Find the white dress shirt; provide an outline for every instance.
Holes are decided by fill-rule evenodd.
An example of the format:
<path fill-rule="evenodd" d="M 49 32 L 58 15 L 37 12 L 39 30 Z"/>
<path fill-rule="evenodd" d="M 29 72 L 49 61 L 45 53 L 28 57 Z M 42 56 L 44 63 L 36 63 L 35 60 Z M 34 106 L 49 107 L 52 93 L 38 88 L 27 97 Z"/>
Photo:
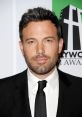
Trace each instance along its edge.
<path fill-rule="evenodd" d="M 59 79 L 58 74 L 56 67 L 55 69 L 52 74 L 51 74 L 46 78 L 47 84 L 45 88 L 44 87 L 44 91 L 46 96 L 46 103 L 47 113 L 47 117 L 56 117 L 58 104 L 59 90 L 59 82 L 58 77 Z M 37 82 L 41 80 L 35 76 L 31 73 L 29 69 L 28 70 L 27 72 L 28 76 L 28 86 L 29 98 L 30 106 L 32 117 L 34 117 L 34 109 L 35 99 L 38 88 L 38 83 Z"/>

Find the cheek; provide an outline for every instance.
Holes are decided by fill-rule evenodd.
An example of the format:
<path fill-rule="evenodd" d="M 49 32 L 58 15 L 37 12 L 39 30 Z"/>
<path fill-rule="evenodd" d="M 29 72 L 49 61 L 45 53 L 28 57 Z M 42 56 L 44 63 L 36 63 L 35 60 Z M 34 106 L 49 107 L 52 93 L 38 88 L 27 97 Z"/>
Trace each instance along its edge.
<path fill-rule="evenodd" d="M 32 49 L 28 48 L 24 48 L 23 51 L 25 56 L 29 58 L 30 60 L 35 54 L 35 49 L 30 48 Z"/>
<path fill-rule="evenodd" d="M 46 47 L 45 49 L 45 53 L 49 55 L 53 56 L 59 53 L 59 50 L 57 45 L 53 45 L 50 47 Z"/>

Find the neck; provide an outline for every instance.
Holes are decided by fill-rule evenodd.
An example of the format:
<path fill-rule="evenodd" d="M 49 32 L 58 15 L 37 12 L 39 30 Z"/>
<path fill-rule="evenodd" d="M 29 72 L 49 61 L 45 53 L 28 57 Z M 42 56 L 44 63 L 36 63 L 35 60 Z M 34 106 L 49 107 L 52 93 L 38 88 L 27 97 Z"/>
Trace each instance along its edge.
<path fill-rule="evenodd" d="M 47 79 L 47 78 L 55 69 L 54 67 L 51 71 L 45 74 L 37 74 L 30 69 L 31 73 L 37 77 L 38 78 L 42 80 Z"/>

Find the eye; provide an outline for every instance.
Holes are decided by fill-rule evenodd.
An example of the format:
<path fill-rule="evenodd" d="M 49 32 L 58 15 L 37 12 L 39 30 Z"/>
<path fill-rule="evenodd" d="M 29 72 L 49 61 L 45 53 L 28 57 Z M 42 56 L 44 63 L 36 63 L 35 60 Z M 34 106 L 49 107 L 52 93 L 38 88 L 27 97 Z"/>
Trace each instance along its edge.
<path fill-rule="evenodd" d="M 53 39 L 49 38 L 45 39 L 45 43 L 46 42 L 50 43 L 53 42 Z"/>
<path fill-rule="evenodd" d="M 45 41 L 49 42 L 52 42 L 52 39 L 48 39 Z"/>
<path fill-rule="evenodd" d="M 35 42 L 32 40 L 27 41 L 28 44 L 33 44 Z"/>
<path fill-rule="evenodd" d="M 36 40 L 34 39 L 27 39 L 26 42 L 28 45 L 32 45 L 36 44 Z"/>

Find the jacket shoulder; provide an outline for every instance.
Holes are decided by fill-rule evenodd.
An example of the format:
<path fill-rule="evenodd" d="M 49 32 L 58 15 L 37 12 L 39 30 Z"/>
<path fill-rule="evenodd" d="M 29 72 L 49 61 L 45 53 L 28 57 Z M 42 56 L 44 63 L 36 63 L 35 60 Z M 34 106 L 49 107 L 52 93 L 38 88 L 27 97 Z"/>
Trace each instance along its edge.
<path fill-rule="evenodd" d="M 81 84 L 82 86 L 82 78 L 77 76 L 72 75 L 64 72 L 58 69 L 59 77 L 61 79 L 64 81 L 66 81 L 77 84 Z"/>
<path fill-rule="evenodd" d="M 0 79 L 0 97 L 3 96 L 1 97 L 5 97 L 3 98 L 10 96 L 8 95 L 12 95 L 12 94 L 16 89 L 17 88 L 19 87 L 20 91 L 26 84 L 27 76 L 27 70 L 26 70 L 22 72 L 12 76 L 6 78 Z"/>
<path fill-rule="evenodd" d="M 25 78 L 27 73 L 27 70 L 23 70 L 25 71 L 19 73 L 12 76 L 7 77 L 0 79 L 0 85 L 3 84 L 8 84 L 18 80 L 20 80 Z"/>

